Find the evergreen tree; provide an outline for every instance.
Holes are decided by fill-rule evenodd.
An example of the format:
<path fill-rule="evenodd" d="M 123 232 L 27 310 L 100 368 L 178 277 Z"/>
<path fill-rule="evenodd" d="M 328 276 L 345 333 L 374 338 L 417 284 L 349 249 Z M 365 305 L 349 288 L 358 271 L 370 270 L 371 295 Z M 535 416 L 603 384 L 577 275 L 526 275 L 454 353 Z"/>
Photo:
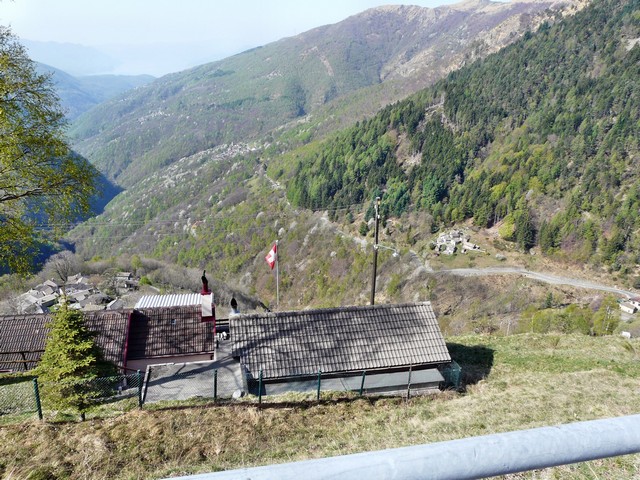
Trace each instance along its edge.
<path fill-rule="evenodd" d="M 535 244 L 535 227 L 529 210 L 526 206 L 521 210 L 517 211 L 515 215 L 515 236 L 516 242 L 519 248 L 526 251 L 533 247 Z"/>
<path fill-rule="evenodd" d="M 89 381 L 95 378 L 114 374 L 115 368 L 104 361 L 99 347 L 95 342 L 95 334 L 87 329 L 82 312 L 75 310 L 70 310 L 65 302 L 60 309 L 53 316 L 49 326 L 50 330 L 46 344 L 45 351 L 35 372 L 41 382 L 42 394 L 47 406 L 51 408 L 70 409 L 77 411 L 83 419 L 87 410 L 98 393 Z"/>

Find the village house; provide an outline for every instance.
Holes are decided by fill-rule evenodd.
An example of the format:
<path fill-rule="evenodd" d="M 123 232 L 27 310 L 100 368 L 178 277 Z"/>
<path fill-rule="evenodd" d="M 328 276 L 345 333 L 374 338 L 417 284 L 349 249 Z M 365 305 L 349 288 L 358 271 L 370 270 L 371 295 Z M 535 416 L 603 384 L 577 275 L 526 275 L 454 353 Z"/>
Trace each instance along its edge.
<path fill-rule="evenodd" d="M 629 314 L 634 314 L 640 310 L 640 297 L 633 297 L 626 299 L 624 298 L 619 300 L 619 307 L 622 312 Z"/>
<path fill-rule="evenodd" d="M 262 377 L 264 393 L 271 394 L 306 388 L 304 384 L 321 372 L 330 386 L 332 381 L 338 389 L 356 390 L 362 387 L 362 378 L 366 374 L 366 393 L 391 393 L 405 391 L 410 383 L 414 391 L 436 390 L 443 378 L 438 369 L 450 364 L 451 359 L 429 302 L 400 305 L 385 305 L 345 307 L 302 311 L 235 314 L 228 320 L 217 320 L 226 327 L 222 338 L 231 337 L 233 348 L 224 351 L 218 347 L 220 337 L 216 330 L 215 309 L 212 316 L 203 315 L 202 294 L 188 294 L 181 296 L 149 296 L 133 309 L 107 310 L 85 313 L 87 324 L 97 334 L 96 341 L 104 351 L 106 358 L 125 372 L 147 369 L 149 365 L 211 361 L 225 361 L 248 391 L 255 392 L 258 377 Z M 36 366 L 45 348 L 49 314 L 33 314 L 0 317 L 0 370 L 9 371 L 29 370 Z"/>
<path fill-rule="evenodd" d="M 258 379 L 262 379 L 265 394 L 304 389 L 306 384 L 315 385 L 319 371 L 325 379 L 334 380 L 340 390 L 359 390 L 365 377 L 365 388 L 368 393 L 405 393 L 409 382 L 415 391 L 426 391 L 437 389 L 443 378 L 437 368 L 452 362 L 430 302 L 421 302 L 413 304 L 358 306 L 287 312 L 271 312 L 237 316 L 230 320 L 230 332 L 234 345 L 232 356 L 237 358 L 247 376 L 247 382 L 255 387 Z"/>
<path fill-rule="evenodd" d="M 435 244 L 435 248 L 437 252 L 447 255 L 453 255 L 460 248 L 461 252 L 465 253 L 469 251 L 482 251 L 479 246 L 470 241 L 470 236 L 459 230 L 454 229 L 442 234 L 437 237 Z"/>
<path fill-rule="evenodd" d="M 22 314 L 40 314 L 47 313 L 59 303 L 61 297 L 65 297 L 71 308 L 81 310 L 85 312 L 102 310 L 122 308 L 123 303 L 101 293 L 97 287 L 90 283 L 87 278 L 79 273 L 68 278 L 64 285 L 52 280 L 48 280 L 21 295 L 17 299 L 16 310 Z M 116 275 L 116 289 L 118 294 L 124 294 L 138 288 L 138 283 L 130 272 L 123 272 Z"/>
<path fill-rule="evenodd" d="M 637 309 L 635 310 L 640 310 L 640 297 L 635 297 L 628 299 L 628 303 L 635 307 Z"/>

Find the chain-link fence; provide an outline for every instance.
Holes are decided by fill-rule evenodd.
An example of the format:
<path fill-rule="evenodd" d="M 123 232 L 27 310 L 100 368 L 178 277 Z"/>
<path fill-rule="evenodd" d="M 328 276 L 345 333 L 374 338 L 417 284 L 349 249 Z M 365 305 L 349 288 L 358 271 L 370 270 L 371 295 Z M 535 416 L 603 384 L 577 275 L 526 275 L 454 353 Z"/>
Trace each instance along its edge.
<path fill-rule="evenodd" d="M 129 398 L 137 398 L 141 406 L 141 396 L 143 384 L 143 376 L 140 372 L 133 374 L 98 378 L 89 380 L 82 383 L 81 387 L 90 392 L 92 403 L 97 404 L 103 404 L 118 401 Z"/>
<path fill-rule="evenodd" d="M 8 378 L 0 380 L 0 416 L 9 415 L 18 415 L 28 413 L 33 413 L 37 412 L 35 385 L 34 380 L 30 378 Z"/>
<path fill-rule="evenodd" d="M 440 368 L 440 372 L 444 379 L 444 383 L 440 386 L 445 389 L 452 389 L 459 390 L 461 386 L 461 376 L 462 370 L 460 366 L 455 360 L 450 363 Z"/>
<path fill-rule="evenodd" d="M 320 371 L 316 374 L 278 380 L 264 379 L 261 371 L 256 379 L 237 363 L 224 361 L 155 365 L 149 366 L 144 376 L 139 372 L 134 374 L 100 378 L 62 384 L 40 383 L 34 378 L 10 378 L 0 379 L 0 416 L 18 415 L 36 413 L 42 418 L 54 410 L 56 405 L 48 394 L 57 387 L 63 394 L 82 396 L 85 410 L 103 406 L 125 400 L 142 408 L 144 404 L 165 401 L 182 401 L 197 398 L 212 400 L 238 398 L 248 393 L 254 395 L 258 403 L 262 403 L 264 395 L 274 399 L 283 394 L 292 393 L 319 400 L 322 392 L 333 392 L 333 396 L 347 393 L 351 395 L 396 395 L 409 396 L 436 391 L 440 388 L 460 388 L 461 368 L 455 361 L 445 367 L 391 372 L 364 371 L 347 375 L 326 374 Z"/>
<path fill-rule="evenodd" d="M 364 395 L 383 396 L 387 395 L 408 397 L 436 392 L 442 388 L 459 387 L 460 367 L 456 362 L 455 366 L 448 366 L 443 369 L 444 373 L 439 369 L 434 368 L 410 369 L 399 371 L 370 371 L 352 372 L 348 374 L 326 374 L 320 370 L 316 375 L 307 375 L 276 381 L 269 379 L 264 379 L 261 370 L 256 378 L 250 375 L 247 383 L 249 392 L 257 397 L 260 404 L 265 396 L 270 397 L 270 402 L 276 396 L 290 393 L 301 394 L 303 398 L 320 400 L 323 392 L 331 392 L 333 399 L 341 396 Z"/>
<path fill-rule="evenodd" d="M 143 377 L 139 372 L 131 375 L 123 375 L 70 382 L 39 382 L 37 378 L 10 378 L 0 379 L 0 417 L 32 413 L 36 413 L 41 420 L 50 411 L 57 410 L 56 405 L 47 394 L 54 389 L 58 397 L 65 396 L 78 398 L 83 397 L 82 403 L 89 408 L 116 402 L 134 397 L 138 406 L 142 406 L 142 384 Z"/>

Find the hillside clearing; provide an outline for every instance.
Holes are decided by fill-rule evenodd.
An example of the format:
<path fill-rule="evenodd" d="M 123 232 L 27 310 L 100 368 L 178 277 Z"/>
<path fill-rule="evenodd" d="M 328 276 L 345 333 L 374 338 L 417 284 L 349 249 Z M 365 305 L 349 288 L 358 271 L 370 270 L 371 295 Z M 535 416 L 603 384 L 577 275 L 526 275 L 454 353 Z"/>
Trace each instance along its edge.
<path fill-rule="evenodd" d="M 525 334 L 506 337 L 478 336 L 452 337 L 448 339 L 452 356 L 462 365 L 467 388 L 465 393 L 445 392 L 435 396 L 410 398 L 362 398 L 334 401 L 327 394 L 322 402 L 270 403 L 262 408 L 245 404 L 172 408 L 160 410 L 134 410 L 117 417 L 90 420 L 83 423 L 41 423 L 36 421 L 0 427 L 0 473 L 3 478 L 43 478 L 96 479 L 155 478 L 291 461 L 440 441 L 499 432 L 637 413 L 638 378 L 640 374 L 640 341 L 614 337 L 598 338 L 575 335 L 541 335 Z M 517 478 L 640 478 L 640 456 L 633 455 L 511 476 Z"/>

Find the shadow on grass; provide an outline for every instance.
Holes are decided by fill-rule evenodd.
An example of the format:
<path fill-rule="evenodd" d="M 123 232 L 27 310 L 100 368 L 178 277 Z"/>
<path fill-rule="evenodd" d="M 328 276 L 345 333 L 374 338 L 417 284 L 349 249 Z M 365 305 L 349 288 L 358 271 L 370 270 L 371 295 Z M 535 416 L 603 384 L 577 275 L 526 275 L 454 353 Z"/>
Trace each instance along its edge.
<path fill-rule="evenodd" d="M 406 403 L 410 400 L 405 396 L 399 395 L 365 395 L 361 396 L 354 394 L 345 396 L 322 392 L 321 399 L 305 398 L 289 400 L 264 400 L 259 404 L 257 396 L 245 397 L 244 402 L 230 399 L 219 399 L 215 402 L 210 399 L 204 400 L 200 403 L 192 402 L 188 404 L 176 404 L 170 401 L 155 403 L 143 409 L 150 411 L 178 411 L 194 409 L 223 408 L 249 408 L 266 410 L 293 409 L 305 410 L 319 406 L 332 406 L 340 404 L 349 404 L 359 402 L 364 402 L 373 406 L 379 403 L 400 405 Z M 417 395 L 411 398 L 424 398 L 428 397 L 435 398 L 443 393 L 434 393 Z"/>
<path fill-rule="evenodd" d="M 447 343 L 448 349 L 453 360 L 459 364 L 461 368 L 461 389 L 465 390 L 467 385 L 472 385 L 477 383 L 488 376 L 492 368 L 494 359 L 494 350 L 485 346 L 479 345 L 470 346 L 454 343 Z"/>

